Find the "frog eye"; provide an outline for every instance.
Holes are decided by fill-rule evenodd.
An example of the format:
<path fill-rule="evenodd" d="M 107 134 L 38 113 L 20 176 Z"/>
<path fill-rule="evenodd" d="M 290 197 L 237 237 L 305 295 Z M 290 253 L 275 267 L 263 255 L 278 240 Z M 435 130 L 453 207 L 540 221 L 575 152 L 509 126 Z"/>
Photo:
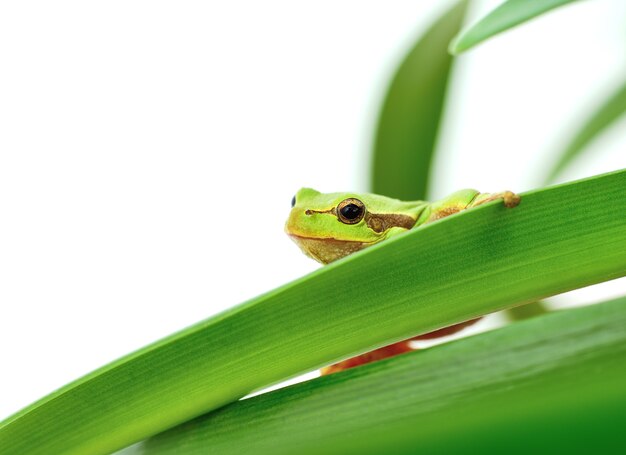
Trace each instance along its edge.
<path fill-rule="evenodd" d="M 356 224 L 364 217 L 365 213 L 365 207 L 363 203 L 359 200 L 354 198 L 349 198 L 342 201 L 337 207 L 337 211 L 338 219 L 342 222 L 346 224 Z"/>
<path fill-rule="evenodd" d="M 291 207 L 293 208 L 295 206 L 296 202 L 296 196 L 294 195 L 291 201 Z"/>

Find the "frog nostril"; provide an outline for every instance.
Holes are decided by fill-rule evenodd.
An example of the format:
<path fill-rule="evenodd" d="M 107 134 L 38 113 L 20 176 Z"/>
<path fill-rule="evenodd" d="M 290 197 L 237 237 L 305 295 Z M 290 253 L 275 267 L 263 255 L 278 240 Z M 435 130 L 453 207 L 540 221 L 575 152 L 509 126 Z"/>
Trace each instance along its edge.
<path fill-rule="evenodd" d="M 306 210 L 305 213 L 305 215 L 309 216 L 313 214 L 315 212 L 311 210 Z"/>

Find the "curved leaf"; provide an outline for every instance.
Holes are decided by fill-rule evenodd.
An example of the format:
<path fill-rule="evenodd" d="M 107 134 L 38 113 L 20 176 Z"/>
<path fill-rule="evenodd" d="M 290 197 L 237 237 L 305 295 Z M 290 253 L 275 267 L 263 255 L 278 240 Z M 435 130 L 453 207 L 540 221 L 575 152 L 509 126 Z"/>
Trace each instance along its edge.
<path fill-rule="evenodd" d="M 397 70 L 389 87 L 380 113 L 374 142 L 371 173 L 372 192 L 404 200 L 425 200 L 430 169 L 441 118 L 452 59 L 447 50 L 448 43 L 459 30 L 462 24 L 467 4 L 465 0 L 458 3 L 448 11 L 419 39 Z"/>
<path fill-rule="evenodd" d="M 495 202 L 454 215 L 361 251 L 112 363 L 67 386 L 0 423 L 0 445 L 3 455 L 100 454 L 112 452 L 242 397 L 252 391 L 322 365 L 428 331 L 558 293 L 626 275 L 626 199 L 623 195 L 626 182 L 626 170 L 524 194 L 521 205 L 510 210 Z"/>
<path fill-rule="evenodd" d="M 586 150 L 586 146 L 618 119 L 626 113 L 626 82 L 621 86 L 605 100 L 600 106 L 586 121 L 578 132 L 570 141 L 564 149 L 558 153 L 558 159 L 555 164 L 547 175 L 546 182 L 554 181 L 559 174 L 575 159 L 581 155 Z"/>
<path fill-rule="evenodd" d="M 501 32 L 505 31 L 555 8 L 578 0 L 507 0 L 484 17 L 479 22 L 460 33 L 452 42 L 449 49 L 452 54 L 458 54 Z"/>
<path fill-rule="evenodd" d="M 258 455 L 299 454 L 361 454 L 398 453 L 398 445 L 406 447 L 410 453 L 456 453 L 502 453 L 504 447 L 514 446 L 522 453 L 547 453 L 548 446 L 563 454 L 565 447 L 597 453 L 600 445 L 626 441 L 622 426 L 608 411 L 617 400 L 622 416 L 626 416 L 626 305 L 626 297 L 597 305 L 561 311 L 492 331 L 299 384 L 235 403 L 148 440 L 142 448 L 145 455 L 254 454 Z M 582 424 L 583 431 L 572 434 L 571 426 Z M 598 441 L 598 427 L 604 427 L 603 442 Z"/>

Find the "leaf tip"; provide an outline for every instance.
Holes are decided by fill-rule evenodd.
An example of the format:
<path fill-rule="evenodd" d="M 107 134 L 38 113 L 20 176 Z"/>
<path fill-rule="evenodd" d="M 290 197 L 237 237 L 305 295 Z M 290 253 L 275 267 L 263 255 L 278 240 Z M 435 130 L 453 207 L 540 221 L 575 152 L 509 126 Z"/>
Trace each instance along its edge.
<path fill-rule="evenodd" d="M 472 28 L 460 31 L 451 41 L 449 45 L 448 50 L 450 54 L 455 56 L 465 52 L 473 47 L 480 42 L 472 38 L 470 33 Z"/>
<path fill-rule="evenodd" d="M 460 44 L 458 34 L 450 43 L 448 47 L 448 53 L 454 56 L 458 55 L 464 51 L 464 50 Z"/>

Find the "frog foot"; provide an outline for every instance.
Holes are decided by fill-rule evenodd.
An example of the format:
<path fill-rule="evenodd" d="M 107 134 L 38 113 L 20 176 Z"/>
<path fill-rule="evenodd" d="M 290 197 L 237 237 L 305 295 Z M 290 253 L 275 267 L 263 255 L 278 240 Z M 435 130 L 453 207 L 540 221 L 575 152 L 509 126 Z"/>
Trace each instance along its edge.
<path fill-rule="evenodd" d="M 413 340 L 425 340 L 437 338 L 454 334 L 475 323 L 482 318 L 479 317 L 417 336 L 410 339 L 395 343 L 366 353 L 320 369 L 322 375 L 327 375 L 394 356 L 415 350 L 410 343 Z"/>
<path fill-rule="evenodd" d="M 415 350 L 410 345 L 410 340 L 405 340 L 366 353 L 355 357 L 350 358 L 335 364 L 322 368 L 320 371 L 322 375 L 327 375 L 362 365 Z"/>
<path fill-rule="evenodd" d="M 483 204 L 501 199 L 503 202 L 505 207 L 510 208 L 516 207 L 521 201 L 521 197 L 517 194 L 510 191 L 506 191 L 498 193 L 485 193 L 479 194 L 469 206 L 470 207 L 475 207 Z"/>

